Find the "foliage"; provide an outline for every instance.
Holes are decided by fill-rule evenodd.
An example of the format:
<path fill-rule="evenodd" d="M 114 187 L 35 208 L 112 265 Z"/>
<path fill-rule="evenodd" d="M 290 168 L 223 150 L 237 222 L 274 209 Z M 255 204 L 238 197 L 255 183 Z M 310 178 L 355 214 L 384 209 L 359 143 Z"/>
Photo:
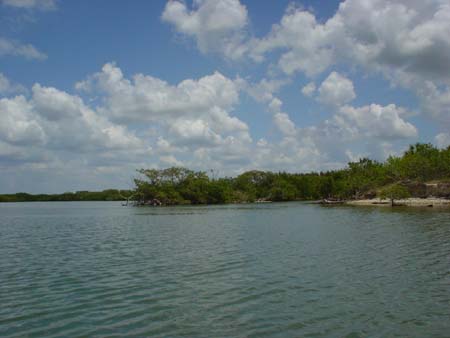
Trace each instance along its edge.
<path fill-rule="evenodd" d="M 40 194 L 34 195 L 26 193 L 6 194 L 0 196 L 0 202 L 31 202 L 54 201 L 119 201 L 124 200 L 133 194 L 133 191 L 127 190 L 123 190 L 109 189 L 104 191 L 92 192 L 86 191 L 68 192 L 61 194 Z"/>
<path fill-rule="evenodd" d="M 399 184 L 393 184 L 381 190 L 380 195 L 381 198 L 386 199 L 386 198 L 390 200 L 392 205 L 394 205 L 394 201 L 397 200 L 407 198 L 411 196 L 409 190 L 405 187 Z"/>
<path fill-rule="evenodd" d="M 334 198 L 349 199 L 365 197 L 384 187 L 391 189 L 392 196 L 396 198 L 404 192 L 405 187 L 395 185 L 400 182 L 423 182 L 431 180 L 442 180 L 450 178 L 450 147 L 438 150 L 433 144 L 414 144 L 400 157 L 390 157 L 383 163 L 365 158 L 349 163 L 345 169 L 316 173 L 301 173 L 271 172 L 254 170 L 246 172 L 234 178 L 210 178 L 204 171 L 195 171 L 179 167 L 174 167 L 160 170 L 156 169 L 138 169 L 139 177 L 135 179 L 135 191 L 106 190 L 102 192 L 92 192 L 82 191 L 57 195 L 31 195 L 23 193 L 11 195 L 0 195 L 0 202 L 29 201 L 73 201 L 96 200 L 124 200 L 132 195 L 133 199 L 143 202 L 156 199 L 167 205 L 182 204 L 210 204 L 252 202 L 259 200 L 285 201 L 300 200 L 315 200 L 323 198 Z"/>
<path fill-rule="evenodd" d="M 304 200 L 311 200 L 331 197 L 345 199 L 360 198 L 369 195 L 373 196 L 380 187 L 388 186 L 385 193 L 397 199 L 407 195 L 408 191 L 405 187 L 394 183 L 405 181 L 422 182 L 428 180 L 450 177 L 450 148 L 440 150 L 429 144 L 414 144 L 400 157 L 391 157 L 384 163 L 365 158 L 349 163 L 346 168 L 328 172 L 297 174 L 282 172 L 275 173 L 255 170 L 246 172 L 234 178 L 211 179 L 203 172 L 197 172 L 182 168 L 171 168 L 160 170 L 139 170 L 144 178 L 135 180 L 137 192 L 143 201 L 156 198 L 165 204 L 206 204 L 250 202 L 261 200 L 281 201 Z"/>

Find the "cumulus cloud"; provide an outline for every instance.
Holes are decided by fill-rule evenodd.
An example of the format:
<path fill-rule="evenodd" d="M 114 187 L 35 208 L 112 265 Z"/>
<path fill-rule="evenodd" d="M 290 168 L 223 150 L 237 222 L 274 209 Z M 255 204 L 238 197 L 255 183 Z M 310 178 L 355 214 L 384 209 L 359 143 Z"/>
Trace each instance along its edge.
<path fill-rule="evenodd" d="M 279 113 L 274 114 L 274 120 L 275 124 L 280 130 L 283 134 L 287 136 L 291 136 L 296 134 L 296 129 L 295 124 L 294 124 L 286 113 L 279 112 Z"/>
<path fill-rule="evenodd" d="M 181 82 L 177 85 L 173 86 L 162 80 L 141 74 L 137 74 L 130 80 L 125 78 L 120 68 L 109 62 L 103 67 L 101 72 L 95 74 L 86 81 L 75 84 L 78 90 L 98 90 L 107 95 L 107 112 L 112 118 L 120 120 L 150 121 L 164 117 L 174 117 L 183 115 L 187 112 L 193 115 L 203 113 L 213 107 L 219 107 L 223 109 L 229 109 L 238 102 L 238 88 L 234 82 L 217 72 L 196 80 L 189 79 Z"/>
<path fill-rule="evenodd" d="M 13 93 L 17 93 L 26 92 L 26 88 L 21 85 L 13 83 L 7 78 L 4 74 L 0 73 L 0 95 L 4 95 Z"/>
<path fill-rule="evenodd" d="M 450 65 L 450 6 L 446 0 L 408 1 L 377 0 L 373 1 L 346 0 L 340 4 L 336 14 L 324 22 L 319 22 L 313 13 L 291 6 L 287 10 L 280 23 L 275 25 L 267 36 L 253 41 L 254 45 L 250 54 L 255 60 L 262 60 L 267 53 L 276 49 L 285 50 L 279 60 L 280 68 L 288 74 L 300 71 L 310 76 L 321 73 L 337 61 L 357 62 L 361 66 L 381 71 L 387 74 L 393 69 L 422 76 L 429 79 L 449 77 L 447 70 Z"/>
<path fill-rule="evenodd" d="M 424 81 L 416 80 L 411 80 L 407 86 L 411 86 L 416 93 L 421 103 L 422 109 L 430 116 L 437 121 L 450 127 L 450 86 L 443 85 L 439 86 L 431 81 Z"/>
<path fill-rule="evenodd" d="M 11 86 L 9 81 L 8 78 L 1 73 L 0 74 L 0 93 L 5 93 L 9 91 Z"/>
<path fill-rule="evenodd" d="M 239 78 L 239 83 L 242 90 L 243 90 L 255 100 L 255 101 L 263 103 L 270 103 L 275 98 L 276 98 L 275 94 L 279 92 L 283 87 L 290 83 L 290 80 L 285 78 L 283 79 L 272 79 L 262 78 L 259 82 L 253 83 Z"/>
<path fill-rule="evenodd" d="M 3 5 L 17 8 L 28 9 L 50 10 L 54 10 L 56 8 L 56 4 L 55 0 L 3 0 L 1 1 Z"/>
<path fill-rule="evenodd" d="M 329 149 L 321 150 L 321 145 L 314 138 L 317 133 L 311 133 L 307 130 L 303 128 L 298 128 L 291 122 L 287 122 L 288 132 L 282 135 L 282 139 L 278 142 L 270 142 L 264 139 L 260 139 L 257 144 L 251 155 L 251 162 L 243 168 L 250 169 L 259 168 L 265 170 L 280 170 L 293 172 L 319 170 L 324 170 L 338 167 L 344 164 L 332 163 L 332 156 L 328 153 Z"/>
<path fill-rule="evenodd" d="M 218 53 L 231 60 L 246 60 L 269 65 L 269 69 L 262 79 L 254 83 L 246 78 L 229 78 L 219 71 L 173 84 L 147 74 L 126 75 L 115 63 L 106 63 L 101 70 L 75 85 L 77 94 L 36 83 L 30 91 L 18 96 L 11 95 L 21 92 L 18 86 L 0 73 L 0 95 L 9 97 L 0 99 L 0 164 L 13 163 L 33 170 L 51 166 L 64 172 L 70 166 L 80 166 L 84 174 L 90 170 L 99 175 L 116 175 L 124 169 L 153 166 L 184 165 L 195 169 L 220 168 L 224 174 L 231 174 L 254 168 L 297 171 L 324 170 L 343 166 L 347 160 L 373 155 L 379 158 L 395 152 L 397 143 L 412 141 L 419 134 L 417 129 L 408 119 L 409 111 L 395 104 L 371 104 L 356 106 L 351 102 L 356 98 L 354 84 L 342 73 L 352 67 L 352 71 L 381 74 L 394 85 L 412 90 L 420 100 L 422 111 L 442 123 L 441 130 L 450 124 L 450 13 L 450 5 L 445 0 L 344 0 L 331 18 L 321 21 L 311 12 L 290 4 L 279 23 L 274 24 L 266 36 L 254 37 L 248 32 L 249 18 L 246 7 L 237 0 L 170 0 L 166 4 L 160 20 L 170 25 L 177 34 L 195 42 L 201 53 Z M 308 83 L 301 90 L 303 95 L 325 105 L 329 115 L 326 119 L 309 126 L 296 125 L 294 121 L 303 120 L 302 107 L 289 114 L 283 109 L 283 86 L 296 79 L 298 72 L 306 76 Z M 257 112 L 241 112 L 252 105 L 240 105 L 240 96 L 243 91 L 265 107 L 272 120 L 272 129 L 255 131 L 260 140 L 254 143 L 249 126 L 243 117 Z M 47 57 L 33 46 L 0 37 L 0 56 L 9 55 L 41 60 Z M 3 0 L 1 4 L 20 8 L 53 9 L 55 1 L 21 0 Z M 435 141 L 440 147 L 449 144 L 449 134 L 444 132 L 436 136 Z M 322 82 L 317 81 L 320 74 L 329 74 Z"/>
<path fill-rule="evenodd" d="M 48 56 L 36 49 L 33 45 L 29 44 L 24 44 L 20 42 L 0 37 L 0 56 L 20 56 L 28 59 L 45 60 Z"/>
<path fill-rule="evenodd" d="M 392 69 L 400 70 L 406 73 L 415 74 L 428 79 L 448 77 L 445 71 L 450 65 L 450 4 L 446 1 L 439 0 L 415 1 L 392 1 L 388 0 L 366 1 L 358 1 L 352 0 L 341 4 L 338 12 L 333 19 L 338 24 L 345 25 L 346 33 L 340 33 L 347 43 L 357 43 L 353 48 L 349 48 L 346 53 L 354 59 L 365 65 L 372 66 L 386 72 Z"/>
<path fill-rule="evenodd" d="M 318 89 L 318 101 L 325 104 L 333 106 L 340 106 L 351 101 L 356 98 L 354 87 L 352 81 L 336 72 L 334 70 L 322 83 Z"/>
<path fill-rule="evenodd" d="M 200 51 L 204 53 L 213 52 L 219 52 L 232 59 L 240 58 L 246 49 L 245 45 L 242 43 L 245 35 L 244 30 L 248 22 L 246 7 L 237 0 L 194 0 L 192 10 L 188 8 L 185 2 L 175 0 L 167 1 L 162 17 L 162 20 L 172 25 L 177 32 L 192 38 L 195 40 Z"/>
<path fill-rule="evenodd" d="M 357 108 L 345 106 L 331 119 L 316 126 L 300 128 L 282 110 L 282 101 L 275 96 L 268 103 L 272 110 L 274 124 L 280 132 L 281 141 L 261 139 L 255 143 L 251 139 L 247 125 L 219 106 L 200 113 L 187 110 L 183 115 L 178 110 L 166 112 L 166 116 L 151 110 L 146 111 L 156 115 L 149 119 L 145 116 L 138 120 L 140 126 L 158 125 L 156 132 L 146 134 L 144 130 L 137 134 L 132 131 L 133 121 L 127 126 L 111 119 L 108 113 L 111 108 L 110 95 L 118 95 L 119 91 L 103 92 L 104 98 L 96 109 L 89 107 L 81 97 L 50 87 L 34 84 L 29 100 L 23 96 L 0 100 L 0 165 L 6 163 L 30 170 L 67 171 L 69 163 L 84 172 L 91 167 L 91 177 L 119 177 L 124 170 L 129 173 L 138 167 L 180 165 L 199 169 L 220 168 L 222 174 L 232 175 L 253 168 L 296 171 L 323 170 L 343 166 L 348 155 L 346 146 L 357 140 L 371 138 L 378 141 L 386 148 L 384 139 L 395 139 L 415 136 L 415 128 L 401 118 L 407 113 L 404 109 L 393 105 L 383 107 L 375 105 Z M 99 74 L 95 74 L 77 87 L 92 91 L 95 96 L 99 94 Z M 130 88 L 136 91 L 134 80 L 127 80 L 123 75 L 117 78 L 131 86 L 120 87 L 129 95 Z M 233 108 L 234 101 L 223 100 L 224 107 Z M 198 93 L 198 86 L 193 86 L 193 93 Z M 201 79 L 191 82 L 198 85 Z M 172 89 L 179 87 L 165 84 Z"/>
<path fill-rule="evenodd" d="M 195 38 L 201 51 L 215 50 L 228 58 L 235 59 L 245 56 L 257 62 L 261 62 L 268 58 L 277 57 L 279 70 L 290 76 L 300 71 L 310 77 L 314 77 L 326 71 L 335 64 L 346 64 L 359 67 L 365 72 L 380 73 L 395 85 L 399 85 L 414 92 L 421 101 L 423 112 L 440 121 L 444 121 L 449 124 L 450 109 L 448 103 L 450 94 L 450 4 L 445 0 L 410 1 L 406 0 L 348 0 L 341 2 L 335 14 L 325 21 L 318 20 L 315 14 L 295 5 L 289 5 L 279 23 L 273 25 L 269 33 L 262 37 L 251 37 L 238 33 L 249 23 L 245 7 L 236 0 L 227 2 L 227 10 L 220 11 L 225 15 L 229 9 L 229 24 L 218 24 L 220 29 L 211 24 L 210 18 L 215 18 L 218 23 L 222 23 L 221 15 L 216 18 L 217 10 L 225 1 L 195 1 L 193 8 L 190 12 L 184 3 L 177 1 L 169 1 L 163 14 L 164 20 L 173 24 L 177 31 Z M 349 103 L 355 96 L 349 85 L 345 94 L 340 100 L 339 104 Z M 314 93 L 312 85 L 304 88 L 303 94 L 307 96 Z M 334 99 L 328 96 L 322 96 L 325 101 Z M 233 46 L 234 53 L 229 53 L 229 46 Z M 222 37 L 240 36 L 229 40 Z"/>
<path fill-rule="evenodd" d="M 318 23 L 314 15 L 306 11 L 289 6 L 285 14 L 282 18 L 279 24 L 273 25 L 271 32 L 264 38 L 252 40 L 252 47 L 248 54 L 256 61 L 262 61 L 267 53 L 277 49 L 288 50 L 282 54 L 279 61 L 279 66 L 285 73 L 290 74 L 301 71 L 310 76 L 317 75 L 329 67 L 333 62 L 333 51 L 323 45 L 328 35 L 327 29 L 322 24 Z"/>
<path fill-rule="evenodd" d="M 182 167 L 184 163 L 178 160 L 172 155 L 168 155 L 164 156 L 160 156 L 159 159 L 160 160 L 162 165 L 168 167 L 174 167 L 172 166 Z"/>
<path fill-rule="evenodd" d="M 438 146 L 438 147 L 443 148 L 449 147 L 450 145 L 450 133 L 438 133 L 440 134 L 436 135 L 435 140 Z"/>
<path fill-rule="evenodd" d="M 51 87 L 44 87 L 36 83 L 32 89 L 32 98 L 30 102 L 34 109 L 36 115 L 39 116 L 41 124 L 44 128 L 49 139 L 48 144 L 49 147 L 83 151 L 107 149 L 115 150 L 126 149 L 136 149 L 142 146 L 141 141 L 131 133 L 130 134 L 124 126 L 112 123 L 84 104 L 83 99 Z"/>
<path fill-rule="evenodd" d="M 212 146 L 225 142 L 227 136 L 232 136 L 244 142 L 249 142 L 251 139 L 248 132 L 248 125 L 230 114 L 239 100 L 239 84 L 217 72 L 203 77 L 197 80 L 188 79 L 174 85 L 153 77 L 141 74 L 134 75 L 131 80 L 124 77 L 121 69 L 111 63 L 105 65 L 100 72 L 77 84 L 76 89 L 87 91 L 97 91 L 104 96 L 104 105 L 98 110 L 101 114 L 121 123 L 140 122 L 152 122 L 164 129 L 173 137 L 172 143 L 210 144 Z"/>
<path fill-rule="evenodd" d="M 262 61 L 270 51 L 281 51 L 278 61 L 279 68 L 289 75 L 301 72 L 311 77 L 322 73 L 336 63 L 356 65 L 364 71 L 380 73 L 395 85 L 399 85 L 414 92 L 421 101 L 423 112 L 437 120 L 449 124 L 450 114 L 449 102 L 450 82 L 450 4 L 444 0 L 410 1 L 375 0 L 373 1 L 347 0 L 340 3 L 336 14 L 324 22 L 318 21 L 314 14 L 294 6 L 289 6 L 279 24 L 274 25 L 268 36 L 251 40 L 252 46 L 249 50 L 249 56 L 256 61 Z M 306 87 L 304 92 L 306 96 L 313 92 L 312 88 Z M 353 95 L 349 87 L 346 100 L 350 101 Z"/>
<path fill-rule="evenodd" d="M 293 136 L 296 132 L 296 127 L 294 122 L 292 121 L 287 113 L 282 111 L 283 102 L 274 94 L 277 92 L 290 81 L 286 79 L 268 79 L 264 78 L 257 83 L 252 84 L 245 82 L 243 87 L 246 92 L 257 101 L 267 105 L 267 109 L 272 115 L 272 120 L 276 128 L 285 136 Z"/>
<path fill-rule="evenodd" d="M 0 99 L 0 139 L 13 145 L 24 145 L 45 142 L 46 136 L 44 131 L 33 111 L 33 106 L 22 96 L 18 96 L 11 99 Z"/>
<path fill-rule="evenodd" d="M 332 117 L 316 125 L 305 127 L 297 127 L 284 113 L 276 114 L 275 124 L 282 132 L 282 142 L 265 144 L 265 150 L 260 150 L 257 157 L 267 159 L 271 157 L 273 162 L 282 167 L 291 168 L 296 165 L 302 170 L 322 170 L 343 167 L 348 160 L 352 160 L 360 156 L 369 156 L 383 161 L 388 156 L 395 153 L 394 141 L 411 140 L 417 137 L 417 129 L 409 122 L 404 117 L 410 114 L 405 109 L 392 104 L 385 106 L 373 104 L 360 107 L 354 107 L 347 105 L 340 107 Z M 355 148 L 355 144 L 359 144 L 360 151 L 364 150 L 362 155 L 351 150 Z"/>
<path fill-rule="evenodd" d="M 316 90 L 316 86 L 314 82 L 310 82 L 301 89 L 301 91 L 305 96 L 309 97 L 313 96 Z"/>
<path fill-rule="evenodd" d="M 385 106 L 381 106 L 377 104 L 370 105 L 356 108 L 355 107 L 347 106 L 340 108 L 339 112 L 335 117 L 335 123 L 340 127 L 346 130 L 350 135 L 356 133 L 371 137 L 394 140 L 395 139 L 412 138 L 417 136 L 417 129 L 410 123 L 404 120 L 401 116 L 407 114 L 406 110 L 393 104 Z"/>
<path fill-rule="evenodd" d="M 383 161 L 389 154 L 395 154 L 393 141 L 410 140 L 417 137 L 417 129 L 410 123 L 404 120 L 404 116 L 408 115 L 405 109 L 392 104 L 384 106 L 373 104 L 360 107 L 343 106 L 330 118 L 316 125 L 305 127 L 298 127 L 289 120 L 279 119 L 279 129 L 284 128 L 283 138 L 280 143 L 271 143 L 266 146 L 270 151 L 259 151 L 265 154 L 266 161 L 270 155 L 274 162 L 283 167 L 291 168 L 296 165 L 302 170 L 323 170 L 344 167 L 347 161 L 359 157 L 351 149 L 355 149 L 355 144 L 359 145 L 358 149 L 363 150 L 364 156 L 369 156 Z"/>
<path fill-rule="evenodd" d="M 198 145 L 210 145 L 219 144 L 221 140 L 220 136 L 211 129 L 206 121 L 200 119 L 194 120 L 181 119 L 174 121 L 170 127 L 170 132 L 175 138 L 178 142 L 186 144 L 186 143 Z"/>
<path fill-rule="evenodd" d="M 144 154 L 149 150 L 143 141 L 125 127 L 111 122 L 84 104 L 82 99 L 57 89 L 36 84 L 32 88 L 31 98 L 20 96 L 0 99 L 0 140 L 7 151 L 3 153 L 3 162 L 7 159 L 14 164 L 19 158 L 21 163 L 28 163 L 33 162 L 48 165 L 55 159 L 54 164 L 69 153 L 73 156 L 90 156 L 90 161 L 97 162 L 106 159 L 114 153 L 122 158 L 128 158 L 130 154 Z"/>
<path fill-rule="evenodd" d="M 0 167 L 15 166 L 21 170 L 46 170 L 50 172 L 69 170 L 68 163 L 82 171 L 91 170 L 90 176 L 123 176 L 122 171 L 127 171 L 129 179 L 135 169 L 141 167 L 164 167 L 170 165 L 184 165 L 196 169 L 215 168 L 224 168 L 224 173 L 238 172 L 251 162 L 253 143 L 247 124 L 232 114 L 235 107 L 239 102 L 239 93 L 242 89 L 240 79 L 232 80 L 217 72 L 198 79 L 187 79 L 174 85 L 150 76 L 138 74 L 130 78 L 125 77 L 120 68 L 111 63 L 104 66 L 101 71 L 76 84 L 77 90 L 81 91 L 84 98 L 59 89 L 38 84 L 33 85 L 30 97 L 20 96 L 0 99 Z M 95 97 L 96 107 L 87 104 Z"/>
<path fill-rule="evenodd" d="M 133 122 L 158 126 L 154 134 L 155 152 L 160 155 L 155 162 L 162 166 L 172 163 L 179 163 L 194 168 L 222 168 L 223 174 L 232 174 L 256 167 L 277 170 L 309 170 L 319 168 L 327 157 L 326 152 L 319 153 L 311 132 L 307 137 L 298 135 L 300 130 L 282 109 L 283 102 L 273 94 L 285 84 L 286 80 L 272 80 L 264 79 L 254 85 L 241 79 L 231 80 L 219 73 L 214 73 L 198 79 L 188 79 L 174 85 L 146 75 L 138 74 L 128 79 L 115 64 L 108 64 L 103 67 L 102 71 L 91 76 L 87 80 L 77 83 L 76 88 L 88 94 L 103 96 L 102 105 L 97 110 L 101 115 L 120 123 Z M 257 100 L 266 104 L 281 138 L 280 142 L 273 143 L 263 139 L 253 143 L 247 124 L 231 114 L 234 108 L 239 102 L 239 93 L 242 89 Z M 334 165 L 330 162 L 325 167 Z"/>

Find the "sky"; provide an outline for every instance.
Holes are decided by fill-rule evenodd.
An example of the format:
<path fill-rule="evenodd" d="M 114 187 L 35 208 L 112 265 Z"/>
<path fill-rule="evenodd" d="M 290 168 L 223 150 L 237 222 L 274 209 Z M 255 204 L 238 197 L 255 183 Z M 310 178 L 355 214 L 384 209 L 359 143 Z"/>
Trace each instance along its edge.
<path fill-rule="evenodd" d="M 72 1 L 52 0 L 0 0 L 0 193 L 55 193 L 68 191 L 132 188 L 137 169 L 182 166 L 220 176 L 233 176 L 252 169 L 295 172 L 323 171 L 345 167 L 348 162 L 368 157 L 381 161 L 400 154 L 412 143 L 429 142 L 439 147 L 450 146 L 450 2 L 446 0 L 317 0 L 281 1 L 239 0 L 137 0 L 133 1 L 87 0 Z"/>

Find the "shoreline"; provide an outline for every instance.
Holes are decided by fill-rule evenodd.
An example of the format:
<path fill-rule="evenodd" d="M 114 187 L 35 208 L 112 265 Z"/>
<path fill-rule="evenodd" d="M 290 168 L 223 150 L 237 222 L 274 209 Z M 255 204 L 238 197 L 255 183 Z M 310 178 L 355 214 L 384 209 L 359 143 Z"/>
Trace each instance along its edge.
<path fill-rule="evenodd" d="M 413 198 L 399 199 L 394 201 L 394 207 L 398 206 L 415 207 L 431 207 L 446 208 L 450 208 L 450 199 L 430 197 L 428 198 Z M 391 207 L 391 201 L 388 199 L 373 198 L 375 199 L 366 199 L 346 201 L 343 205 L 360 206 L 372 206 Z"/>

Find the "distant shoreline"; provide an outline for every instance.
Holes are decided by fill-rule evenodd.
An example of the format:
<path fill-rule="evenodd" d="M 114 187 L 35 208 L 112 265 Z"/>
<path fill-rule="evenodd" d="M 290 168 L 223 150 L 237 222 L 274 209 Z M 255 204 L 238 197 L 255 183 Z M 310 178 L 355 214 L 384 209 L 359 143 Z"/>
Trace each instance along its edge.
<path fill-rule="evenodd" d="M 324 200 L 305 200 L 283 201 L 277 201 L 277 203 L 298 202 L 303 202 L 311 204 L 321 204 L 327 206 L 327 205 L 367 207 L 407 207 L 428 208 L 450 208 L 450 199 L 442 198 L 429 197 L 427 198 L 413 198 L 399 199 L 394 201 L 394 205 L 392 206 L 390 200 L 378 198 L 368 199 L 345 200 L 333 203 L 325 203 Z M 124 200 L 31 200 L 27 201 L 0 201 L 0 204 L 36 202 L 124 202 Z M 147 207 L 155 208 L 171 206 L 197 206 L 220 205 L 245 204 L 261 204 L 262 202 L 254 201 L 256 202 L 239 202 L 210 204 L 177 204 L 156 206 L 148 205 L 134 205 L 130 204 L 130 206 Z M 271 203 L 274 201 L 266 201 L 263 203 Z"/>
<path fill-rule="evenodd" d="M 125 201 L 134 193 L 130 190 L 108 189 L 101 191 L 84 191 L 68 192 L 57 194 L 33 194 L 21 192 L 9 194 L 0 194 L 0 202 L 8 203 L 25 202 L 53 202 L 86 201 Z"/>

